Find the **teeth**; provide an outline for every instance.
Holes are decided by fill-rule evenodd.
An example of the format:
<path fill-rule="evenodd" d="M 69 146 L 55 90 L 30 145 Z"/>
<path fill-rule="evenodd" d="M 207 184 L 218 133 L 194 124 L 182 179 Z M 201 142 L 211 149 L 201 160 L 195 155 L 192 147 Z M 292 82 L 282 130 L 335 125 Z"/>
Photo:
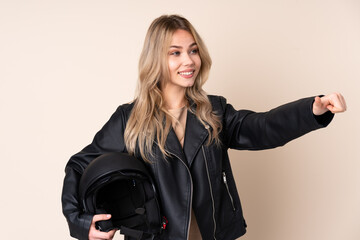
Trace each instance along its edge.
<path fill-rule="evenodd" d="M 193 71 L 189 72 L 179 72 L 180 75 L 189 75 L 193 74 Z"/>

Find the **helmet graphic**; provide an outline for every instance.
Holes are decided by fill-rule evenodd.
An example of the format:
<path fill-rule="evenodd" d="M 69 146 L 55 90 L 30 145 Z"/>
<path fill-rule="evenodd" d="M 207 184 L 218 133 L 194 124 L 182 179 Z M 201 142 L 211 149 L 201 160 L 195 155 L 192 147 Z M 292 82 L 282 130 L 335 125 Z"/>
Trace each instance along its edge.
<path fill-rule="evenodd" d="M 161 232 L 166 227 L 167 221 L 161 214 L 155 186 L 149 173 L 142 161 L 128 154 L 115 152 L 101 155 L 92 161 L 85 170 L 80 180 L 79 192 L 84 212 L 92 214 L 112 214 L 111 219 L 104 221 L 100 221 L 96 223 L 97 228 L 102 231 L 108 231 L 112 229 L 120 229 L 120 233 L 132 238 L 139 239 L 153 237 Z"/>

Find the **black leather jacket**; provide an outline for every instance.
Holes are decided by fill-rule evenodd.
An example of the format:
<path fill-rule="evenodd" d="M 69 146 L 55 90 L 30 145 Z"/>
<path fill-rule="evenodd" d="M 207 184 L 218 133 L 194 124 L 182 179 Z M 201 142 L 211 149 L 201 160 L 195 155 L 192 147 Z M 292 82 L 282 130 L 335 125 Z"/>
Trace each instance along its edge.
<path fill-rule="evenodd" d="M 313 98 L 308 98 L 289 103 L 264 113 L 256 113 L 246 110 L 236 111 L 223 97 L 209 96 L 214 112 L 221 117 L 223 128 L 220 136 L 222 144 L 218 146 L 214 143 L 207 145 L 208 133 L 205 126 L 198 121 L 194 114 L 188 112 L 184 145 L 182 148 L 173 130 L 171 130 L 166 141 L 166 149 L 171 153 L 171 157 L 165 161 L 156 145 L 154 145 L 154 155 L 153 163 L 148 165 L 153 175 L 160 196 L 162 211 L 169 221 L 168 228 L 156 239 L 186 240 L 188 236 L 191 208 L 193 208 L 203 239 L 229 240 L 238 238 L 246 233 L 246 225 L 231 168 L 227 151 L 229 148 L 243 150 L 256 150 L 274 148 L 283 145 L 291 140 L 318 128 L 324 127 L 329 124 L 333 116 L 330 112 L 315 118 L 312 112 Z M 133 104 L 126 104 L 120 106 L 94 138 L 93 142 L 71 158 L 66 166 L 62 197 L 63 212 L 68 222 L 71 236 L 80 239 L 87 239 L 92 216 L 82 212 L 78 199 L 78 183 L 82 173 L 91 160 L 103 153 L 110 152 L 126 152 L 123 136 L 127 120 L 132 109 Z"/>

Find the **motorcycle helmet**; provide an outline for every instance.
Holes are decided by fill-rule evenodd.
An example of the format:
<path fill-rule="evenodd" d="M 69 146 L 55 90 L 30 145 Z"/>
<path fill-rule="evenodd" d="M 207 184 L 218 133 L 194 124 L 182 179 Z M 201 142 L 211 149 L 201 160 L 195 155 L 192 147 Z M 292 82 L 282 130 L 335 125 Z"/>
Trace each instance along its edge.
<path fill-rule="evenodd" d="M 107 232 L 112 229 L 120 229 L 120 233 L 128 237 L 138 239 L 154 237 L 166 228 L 167 220 L 160 212 L 159 202 L 154 183 L 148 171 L 145 166 L 144 162 L 128 154 L 116 152 L 101 155 L 93 160 L 85 170 L 80 180 L 79 193 L 84 212 L 92 214 L 111 214 L 111 219 L 97 222 L 96 226 L 99 230 Z"/>

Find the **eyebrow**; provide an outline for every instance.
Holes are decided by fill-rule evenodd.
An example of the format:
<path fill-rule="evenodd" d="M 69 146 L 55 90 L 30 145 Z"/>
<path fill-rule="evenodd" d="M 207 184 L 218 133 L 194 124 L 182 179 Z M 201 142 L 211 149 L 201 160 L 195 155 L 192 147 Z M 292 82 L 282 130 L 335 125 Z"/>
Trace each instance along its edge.
<path fill-rule="evenodd" d="M 170 48 L 177 48 L 182 49 L 182 47 L 180 46 L 175 45 L 171 45 Z M 192 47 L 197 45 L 197 43 L 195 42 L 189 45 L 191 46 L 188 47 Z"/>

